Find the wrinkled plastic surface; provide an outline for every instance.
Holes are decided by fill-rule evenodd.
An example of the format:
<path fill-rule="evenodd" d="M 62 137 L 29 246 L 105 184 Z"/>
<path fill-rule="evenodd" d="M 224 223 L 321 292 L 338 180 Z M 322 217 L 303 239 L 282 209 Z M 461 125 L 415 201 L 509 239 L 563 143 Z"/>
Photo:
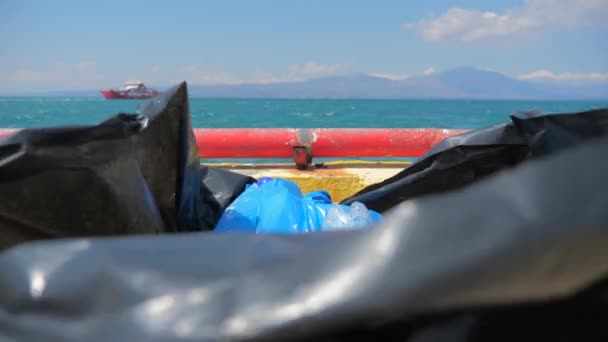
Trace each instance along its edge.
<path fill-rule="evenodd" d="M 303 196 L 297 184 L 289 180 L 261 178 L 256 184 L 252 184 L 233 202 L 226 208 L 215 228 L 216 232 L 284 233 L 302 233 L 323 231 L 323 224 L 328 211 L 333 207 L 330 196 L 326 191 L 316 191 Z M 370 226 L 381 219 L 381 215 L 375 212 L 369 212 Z M 348 212 L 351 207 L 342 205 L 344 211 Z M 361 228 L 360 224 L 350 228 Z"/>
<path fill-rule="evenodd" d="M 386 211 L 406 200 L 429 194 L 435 194 L 464 187 L 497 171 L 513 167 L 524 161 L 548 155 L 561 150 L 573 147 L 582 142 L 608 133 L 608 109 L 599 109 L 579 113 L 533 116 L 528 113 L 519 113 L 512 116 L 509 122 L 447 138 L 432 149 L 418 161 L 396 175 L 377 184 L 368 187 L 340 203 L 348 205 L 355 202 L 361 202 L 371 209 L 381 212 Z"/>
<path fill-rule="evenodd" d="M 257 182 L 254 178 L 237 173 L 222 169 L 213 167 L 201 167 L 203 186 L 209 189 L 213 195 L 219 206 L 219 214 L 223 213 L 226 208 L 245 190 L 248 184 L 251 184 Z"/>
<path fill-rule="evenodd" d="M 495 174 L 458 191 L 416 198 L 392 209 L 374 229 L 302 235 L 189 233 L 174 235 L 41 242 L 23 245 L 0 254 L 0 336 L 10 340 L 80 341 L 211 341 L 223 340 L 330 341 L 606 341 L 608 330 L 605 314 L 608 309 L 608 183 L 604 180 L 608 172 L 608 140 L 604 137 Z"/>
<path fill-rule="evenodd" d="M 349 206 L 333 205 L 328 209 L 322 224 L 322 230 L 326 231 L 359 228 L 364 228 L 372 226 L 375 222 L 374 219 L 365 206 L 362 203 L 356 202 Z"/>
<path fill-rule="evenodd" d="M 30 240 L 82 236 L 142 234 L 212 229 L 228 202 L 241 192 L 245 182 L 254 180 L 247 177 L 209 171 L 201 167 L 190 121 L 187 90 L 185 82 L 160 96 L 143 104 L 136 114 L 119 114 L 95 126 L 64 127 L 22 130 L 0 142 L 0 249 Z"/>

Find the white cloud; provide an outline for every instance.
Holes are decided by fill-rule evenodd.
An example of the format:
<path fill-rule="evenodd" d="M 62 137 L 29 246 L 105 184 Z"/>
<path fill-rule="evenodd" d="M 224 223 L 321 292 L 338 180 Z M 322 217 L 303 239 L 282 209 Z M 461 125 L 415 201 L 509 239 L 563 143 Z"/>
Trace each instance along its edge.
<path fill-rule="evenodd" d="M 60 64 L 52 65 L 45 69 L 29 68 L 19 68 L 4 75 L 0 75 L 0 82 L 13 82 L 17 84 L 52 85 L 72 85 L 81 84 L 83 80 L 90 78 L 95 78 L 90 75 L 96 70 L 96 61 L 85 61 L 73 64 Z"/>
<path fill-rule="evenodd" d="M 533 80 L 556 81 L 608 81 L 608 73 L 576 73 L 570 72 L 556 73 L 545 69 L 541 69 L 528 73 L 518 75 L 517 78 L 523 80 Z"/>
<path fill-rule="evenodd" d="M 435 74 L 437 72 L 434 67 L 430 67 L 426 69 L 425 69 L 423 73 L 423 74 L 428 76 L 431 75 Z"/>
<path fill-rule="evenodd" d="M 369 76 L 377 77 L 392 80 L 404 80 L 408 78 L 409 76 L 404 74 L 400 74 L 382 73 L 370 73 Z"/>
<path fill-rule="evenodd" d="M 276 76 L 275 76 L 271 74 L 259 74 L 248 80 L 247 79 L 247 83 L 266 84 L 278 83 L 291 81 L 284 77 Z"/>
<path fill-rule="evenodd" d="M 179 75 L 184 79 L 191 83 L 220 84 L 232 84 L 253 83 L 264 84 L 299 81 L 326 76 L 334 75 L 347 69 L 344 64 L 321 64 L 311 61 L 301 64 L 293 64 L 288 66 L 284 72 L 276 73 L 262 72 L 258 71 L 248 77 L 236 77 L 231 73 L 215 68 L 203 68 L 197 65 L 185 66 L 179 70 Z"/>
<path fill-rule="evenodd" d="M 243 81 L 235 77 L 231 73 L 215 68 L 204 68 L 197 65 L 184 66 L 178 71 L 179 79 L 172 80 L 171 83 L 176 83 L 185 80 L 190 83 L 197 84 L 239 84 Z"/>
<path fill-rule="evenodd" d="M 253 77 L 246 80 L 249 83 L 258 83 L 265 84 L 285 82 L 294 82 L 338 74 L 347 70 L 347 66 L 344 64 L 322 64 L 312 61 L 301 64 L 292 64 L 287 67 L 287 71 L 283 73 L 279 73 L 257 72 Z"/>
<path fill-rule="evenodd" d="M 477 70 L 484 71 L 495 72 L 502 73 L 502 72 L 498 70 L 493 68 L 487 67 L 481 66 L 483 67 L 476 67 Z"/>
<path fill-rule="evenodd" d="M 129 79 L 141 79 L 147 84 L 158 85 L 170 83 L 175 84 L 184 80 L 193 84 L 232 84 L 255 83 L 271 83 L 299 81 L 337 74 L 347 69 L 346 64 L 323 64 L 312 61 L 286 66 L 283 71 L 262 73 L 258 71 L 250 74 L 239 75 L 221 67 L 191 65 L 175 68 L 164 68 L 159 65 L 154 64 L 139 70 L 133 70 L 120 73 L 108 74 L 98 69 L 96 61 L 84 61 L 71 64 L 58 63 L 49 65 L 43 68 L 24 67 L 0 73 L 0 89 L 20 90 L 39 89 L 90 89 L 96 87 L 106 87 L 115 86 Z"/>
<path fill-rule="evenodd" d="M 86 61 L 84 62 L 79 63 L 72 65 L 67 65 L 68 69 L 74 69 L 81 72 L 93 70 L 95 69 L 97 65 L 95 61 Z"/>
<path fill-rule="evenodd" d="M 608 0 L 526 0 L 523 6 L 506 10 L 500 13 L 459 8 L 455 7 L 449 9 L 440 16 L 422 19 L 414 23 L 404 24 L 405 28 L 414 30 L 424 39 L 428 41 L 445 41 L 456 40 L 466 42 L 477 41 L 514 36 L 523 36 L 535 32 L 554 29 L 570 29 L 584 25 L 607 25 L 605 18 L 608 14 Z"/>
<path fill-rule="evenodd" d="M 287 75 L 284 78 L 285 81 L 299 81 L 312 78 L 334 75 L 344 70 L 344 65 L 338 64 L 321 64 L 311 61 L 303 64 L 294 64 L 289 66 Z"/>
<path fill-rule="evenodd" d="M 1 77 L 0 80 L 3 80 L 11 82 L 24 83 L 36 83 L 47 84 L 59 81 L 61 79 L 59 75 L 49 72 L 26 68 L 20 68 L 16 70 Z"/>

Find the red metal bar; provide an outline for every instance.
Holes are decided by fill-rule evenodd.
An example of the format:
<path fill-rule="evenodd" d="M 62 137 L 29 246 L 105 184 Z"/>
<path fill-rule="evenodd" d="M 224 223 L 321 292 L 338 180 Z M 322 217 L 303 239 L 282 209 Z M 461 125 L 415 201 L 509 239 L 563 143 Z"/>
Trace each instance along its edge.
<path fill-rule="evenodd" d="M 417 157 L 421 156 L 446 137 L 462 132 L 448 130 L 428 128 L 420 128 L 418 129 L 345 129 L 341 130 L 323 129 L 313 129 L 314 142 L 312 146 L 312 153 L 314 157 Z"/>
<path fill-rule="evenodd" d="M 194 129 L 194 133 L 197 141 L 201 158 L 291 158 L 293 154 L 293 146 L 303 145 L 299 142 L 297 129 Z"/>
<path fill-rule="evenodd" d="M 19 130 L 17 129 L 12 129 L 0 128 L 0 139 L 1 139 L 13 133 L 14 133 Z"/>
<path fill-rule="evenodd" d="M 419 157 L 448 136 L 463 133 L 463 130 L 452 130 L 427 128 L 404 129 L 194 129 L 200 153 L 202 158 L 290 158 L 293 154 L 292 146 L 309 146 L 312 157 Z"/>
<path fill-rule="evenodd" d="M 465 132 L 464 130 L 453 130 L 430 128 L 338 129 L 248 129 L 241 128 L 233 129 L 199 129 L 194 130 L 201 158 L 292 158 L 294 154 L 293 146 L 304 146 L 308 148 L 312 157 L 417 157 L 421 156 L 446 137 Z M 15 129 L 0 129 L 0 138 L 17 131 Z"/>

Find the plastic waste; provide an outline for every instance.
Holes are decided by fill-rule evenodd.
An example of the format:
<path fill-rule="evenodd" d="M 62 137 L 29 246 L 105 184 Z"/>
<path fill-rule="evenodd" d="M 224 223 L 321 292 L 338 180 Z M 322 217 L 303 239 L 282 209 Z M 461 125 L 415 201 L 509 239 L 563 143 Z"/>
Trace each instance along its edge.
<path fill-rule="evenodd" d="M 347 206 L 333 205 L 328 211 L 323 223 L 323 230 L 333 230 L 352 229 L 369 227 L 374 223 L 374 219 L 373 219 L 365 205 L 359 202 L 354 202 L 350 207 L 350 209 L 344 209 L 349 207 Z"/>
<path fill-rule="evenodd" d="M 232 203 L 225 210 L 215 228 L 216 232 L 228 232 L 232 231 L 266 233 L 300 233 L 322 231 L 328 211 L 337 210 L 347 213 L 346 216 L 354 215 L 348 223 L 330 227 L 330 229 L 368 228 L 383 217 L 379 213 L 369 211 L 359 203 L 353 207 L 336 205 L 332 203 L 329 193 L 321 190 L 311 192 L 304 196 L 298 186 L 293 182 L 283 179 L 261 178 L 257 183 L 248 185 L 244 192 Z M 347 227 L 352 222 L 353 227 Z"/>
<path fill-rule="evenodd" d="M 460 191 L 417 198 L 394 209 L 372 229 L 360 229 L 338 234 L 168 234 L 152 237 L 137 237 L 70 239 L 24 244 L 0 254 L 0 341 L 65 341 L 69 342 L 150 341 L 310 341 L 495 342 L 518 341 L 607 342 L 608 282 L 608 169 L 608 138 L 519 165 Z"/>
<path fill-rule="evenodd" d="M 258 179 L 257 182 L 258 185 L 261 185 L 273 179 L 269 177 L 262 177 Z"/>
<path fill-rule="evenodd" d="M 254 178 L 245 175 L 219 168 L 210 168 L 201 166 L 202 182 L 203 188 L 208 188 L 218 204 L 218 214 L 215 220 L 217 220 L 223 211 L 245 190 L 247 185 L 256 182 Z"/>
<path fill-rule="evenodd" d="M 30 129 L 24 129 L 0 141 L 0 250 L 25 241 L 73 237 L 169 233 L 187 231 L 212 230 L 225 207 L 244 190 L 246 183 L 253 182 L 253 178 L 221 170 L 210 170 L 200 165 L 199 154 L 190 121 L 187 85 L 183 83 L 142 105 L 135 114 L 118 114 L 97 125 Z"/>
<path fill-rule="evenodd" d="M 129 236 L 72 238 L 26 243 L 0 252 L 0 340 L 17 341 L 362 341 L 392 340 L 409 342 L 470 341 L 607 341 L 608 281 L 608 163 L 607 110 L 568 116 L 524 119 L 516 125 L 506 124 L 447 140 L 400 176 L 365 191 L 365 199 L 380 207 L 394 207 L 374 229 L 356 229 L 344 234 L 271 235 L 227 234 L 165 234 L 157 236 Z M 124 132 L 139 131 L 138 117 L 121 117 L 116 125 L 40 134 L 30 133 L 0 142 L 0 236 L 82 236 L 82 232 L 122 235 L 128 229 L 151 231 L 158 215 L 144 216 L 168 204 L 179 205 L 186 219 L 195 210 L 189 196 L 172 196 L 183 191 L 199 191 L 174 178 L 176 160 L 194 160 L 168 152 L 159 164 L 158 150 L 175 151 L 176 126 L 186 118 L 182 101 L 169 108 L 181 118 L 155 124 L 143 151 L 129 152 L 133 145 Z M 201 203 L 229 200 L 232 196 L 207 196 L 217 191 L 201 186 Z M 332 209 L 323 191 L 300 197 Z M 291 200 L 293 188 L 279 186 Z M 280 212 L 284 202 L 266 210 Z M 253 182 L 247 189 L 265 188 Z"/>
<path fill-rule="evenodd" d="M 513 114 L 510 121 L 447 138 L 433 148 L 413 164 L 396 175 L 381 182 L 367 187 L 340 203 L 348 205 L 354 202 L 361 202 L 369 208 L 383 213 L 404 201 L 431 194 L 438 194 L 465 187 L 499 171 L 512 168 L 526 161 L 548 156 L 565 149 L 571 148 L 595 138 L 608 134 L 608 109 L 598 109 L 582 112 L 532 116 L 522 113 Z"/>

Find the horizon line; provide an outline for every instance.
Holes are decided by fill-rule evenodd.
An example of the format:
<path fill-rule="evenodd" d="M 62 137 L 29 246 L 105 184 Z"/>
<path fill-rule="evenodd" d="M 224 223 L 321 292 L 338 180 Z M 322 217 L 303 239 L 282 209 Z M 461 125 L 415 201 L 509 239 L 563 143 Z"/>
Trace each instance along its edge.
<path fill-rule="evenodd" d="M 189 99 L 228 100 L 300 100 L 304 101 L 309 100 L 320 100 L 324 101 L 331 100 L 362 100 L 371 101 L 375 100 L 382 101 L 409 101 L 413 100 L 418 101 L 562 101 L 566 102 L 577 101 L 608 101 L 608 95 L 605 97 L 587 97 L 557 98 L 551 97 L 543 98 L 499 97 L 440 97 L 379 97 L 261 97 L 253 96 L 249 97 L 211 96 L 188 96 Z M 13 95 L 0 93 L 0 98 L 4 99 L 15 98 L 81 98 L 96 99 L 105 101 L 122 102 L 145 102 L 154 99 L 115 99 L 111 100 L 103 98 L 102 96 L 84 95 L 37 95 L 33 94 L 29 95 Z"/>

